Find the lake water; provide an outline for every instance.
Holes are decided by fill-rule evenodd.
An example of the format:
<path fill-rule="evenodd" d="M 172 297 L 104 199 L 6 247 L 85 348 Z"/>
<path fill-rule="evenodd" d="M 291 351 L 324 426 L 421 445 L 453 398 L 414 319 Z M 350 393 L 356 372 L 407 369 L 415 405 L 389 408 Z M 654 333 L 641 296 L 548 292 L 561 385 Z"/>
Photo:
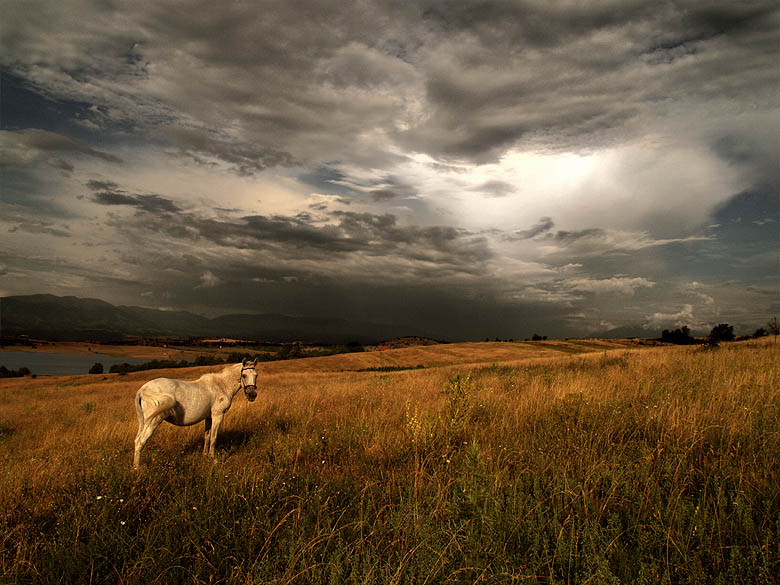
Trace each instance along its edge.
<path fill-rule="evenodd" d="M 106 374 L 112 365 L 124 363 L 139 364 L 151 361 L 151 357 L 147 359 L 135 358 L 117 357 L 96 353 L 79 354 L 63 353 L 23 352 L 0 351 L 0 364 L 11 370 L 17 370 L 23 367 L 28 368 L 33 374 L 42 375 L 68 375 L 87 374 L 92 366 L 97 362 L 102 363 Z"/>

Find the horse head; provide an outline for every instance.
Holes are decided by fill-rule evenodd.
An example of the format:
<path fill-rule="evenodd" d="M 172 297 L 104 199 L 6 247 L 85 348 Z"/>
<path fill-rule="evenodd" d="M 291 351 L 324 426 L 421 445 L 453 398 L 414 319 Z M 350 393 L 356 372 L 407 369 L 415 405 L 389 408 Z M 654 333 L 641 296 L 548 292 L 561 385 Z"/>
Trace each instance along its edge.
<path fill-rule="evenodd" d="M 258 374 L 255 368 L 258 362 L 256 357 L 252 363 L 245 358 L 242 363 L 240 382 L 248 401 L 251 402 L 255 400 L 257 396 L 256 381 Z"/>

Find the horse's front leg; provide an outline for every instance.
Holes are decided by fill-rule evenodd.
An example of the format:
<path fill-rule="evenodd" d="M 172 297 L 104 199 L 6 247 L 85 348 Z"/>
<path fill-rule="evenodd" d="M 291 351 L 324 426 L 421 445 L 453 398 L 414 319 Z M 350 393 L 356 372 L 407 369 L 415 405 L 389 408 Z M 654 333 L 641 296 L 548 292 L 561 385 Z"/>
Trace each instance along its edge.
<path fill-rule="evenodd" d="M 212 414 L 212 423 L 210 436 L 209 455 L 213 458 L 215 458 L 215 446 L 218 432 L 224 416 L 224 412 L 216 412 Z"/>
<path fill-rule="evenodd" d="M 204 439 L 203 454 L 205 455 L 209 453 L 210 440 L 211 434 L 212 424 L 212 420 L 210 417 L 205 419 L 205 430 Z"/>

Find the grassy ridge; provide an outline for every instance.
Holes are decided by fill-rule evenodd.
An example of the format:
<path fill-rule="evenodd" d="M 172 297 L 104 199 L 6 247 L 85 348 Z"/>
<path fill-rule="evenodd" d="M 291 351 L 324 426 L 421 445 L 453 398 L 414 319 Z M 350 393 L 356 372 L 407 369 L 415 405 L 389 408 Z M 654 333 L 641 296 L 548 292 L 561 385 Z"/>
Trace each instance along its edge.
<path fill-rule="evenodd" d="M 636 348 L 638 343 L 628 340 L 574 340 L 570 341 L 522 342 L 509 343 L 497 342 L 445 344 L 430 346 L 407 347 L 388 351 L 375 351 L 328 356 L 302 360 L 291 366 L 281 361 L 263 365 L 263 371 L 271 373 L 295 372 L 333 372 L 366 370 L 370 368 L 405 367 L 420 365 L 427 367 L 437 367 L 457 365 L 463 366 L 499 362 L 516 361 L 540 358 L 608 351 L 619 349 Z"/>
<path fill-rule="evenodd" d="M 725 345 L 715 352 L 691 348 L 661 348 L 535 360 L 459 365 L 401 372 L 335 372 L 293 361 L 262 377 L 260 400 L 249 406 L 241 397 L 229 412 L 218 445 L 221 461 L 215 466 L 198 454 L 202 428 L 181 429 L 164 424 L 146 447 L 147 469 L 136 475 L 129 470 L 135 422 L 130 398 L 149 372 L 99 380 L 84 377 L 0 381 L 0 503 L 0 569 L 9 582 L 54 583 L 701 583 L 772 583 L 780 570 L 780 366 L 777 347 L 765 341 Z M 349 356 L 336 356 L 345 370 L 352 366 Z M 474 344 L 472 357 L 489 348 Z"/>

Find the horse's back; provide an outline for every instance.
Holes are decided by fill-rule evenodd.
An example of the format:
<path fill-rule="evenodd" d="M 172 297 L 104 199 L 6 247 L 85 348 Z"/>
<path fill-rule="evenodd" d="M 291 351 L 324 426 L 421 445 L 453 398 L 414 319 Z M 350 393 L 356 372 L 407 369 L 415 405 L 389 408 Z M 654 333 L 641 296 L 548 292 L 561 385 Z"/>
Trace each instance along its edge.
<path fill-rule="evenodd" d="M 171 414 L 166 420 L 176 425 L 191 425 L 209 416 L 212 402 L 212 397 L 209 391 L 196 382 L 192 381 L 185 381 L 167 378 L 157 378 L 147 382 L 139 388 L 137 394 L 142 402 L 149 403 L 150 408 L 156 411 L 170 404 Z"/>
<path fill-rule="evenodd" d="M 152 380 L 151 380 L 142 385 L 138 392 L 145 394 L 145 395 L 157 393 L 170 394 L 175 394 L 179 391 L 186 389 L 194 384 L 192 382 L 166 378 L 157 378 Z"/>

